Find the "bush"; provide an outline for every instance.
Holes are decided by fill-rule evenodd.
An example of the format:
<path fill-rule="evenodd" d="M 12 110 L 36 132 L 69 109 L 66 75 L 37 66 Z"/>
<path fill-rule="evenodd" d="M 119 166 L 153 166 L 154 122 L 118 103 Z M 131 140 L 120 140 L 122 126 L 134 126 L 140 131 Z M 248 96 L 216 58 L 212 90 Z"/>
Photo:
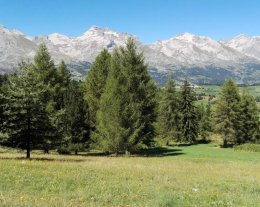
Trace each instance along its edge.
<path fill-rule="evenodd" d="M 58 146 L 57 152 L 60 154 L 67 155 L 71 153 L 69 148 L 66 146 L 60 146 L 59 148 Z"/>
<path fill-rule="evenodd" d="M 246 144 L 238 145 L 234 146 L 234 150 L 250 151 L 251 152 L 260 152 L 260 144 L 248 144 L 250 143 Z"/>

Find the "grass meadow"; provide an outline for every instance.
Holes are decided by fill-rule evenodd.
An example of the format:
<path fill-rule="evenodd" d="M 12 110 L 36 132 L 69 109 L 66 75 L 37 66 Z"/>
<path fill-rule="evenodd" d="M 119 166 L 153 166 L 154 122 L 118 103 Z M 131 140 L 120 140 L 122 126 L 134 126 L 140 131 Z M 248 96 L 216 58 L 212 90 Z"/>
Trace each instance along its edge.
<path fill-rule="evenodd" d="M 33 152 L 31 160 L 24 160 L 24 152 L 0 148 L 0 206 L 6 207 L 21 206 L 67 206 L 144 206 L 169 206 L 196 206 L 200 207 L 215 206 L 260 206 L 260 152 L 253 152 L 239 151 L 232 149 L 223 149 L 212 143 L 187 146 L 178 146 L 156 149 L 127 157 L 122 156 L 118 157 L 96 156 L 92 154 L 82 154 L 77 156 L 67 155 L 58 155 L 54 153 L 47 155 L 43 154 L 39 151 Z"/>

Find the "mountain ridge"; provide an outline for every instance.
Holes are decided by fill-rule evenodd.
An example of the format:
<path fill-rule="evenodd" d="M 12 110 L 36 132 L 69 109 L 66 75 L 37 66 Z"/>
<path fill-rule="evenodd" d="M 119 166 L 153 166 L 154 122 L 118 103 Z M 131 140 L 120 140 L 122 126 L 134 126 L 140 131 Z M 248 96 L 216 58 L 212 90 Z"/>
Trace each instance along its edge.
<path fill-rule="evenodd" d="M 40 36 L 30 37 L 17 30 L 9 30 L 0 24 L 0 72 L 4 73 L 9 72 L 18 65 L 16 64 L 23 59 L 31 60 L 35 54 L 39 45 L 43 43 L 47 46 L 56 64 L 63 60 L 68 64 L 74 75 L 79 77 L 85 74 L 91 63 L 104 47 L 111 53 L 115 47 L 123 46 L 130 36 L 135 40 L 138 50 L 143 51 L 151 74 L 159 84 L 163 84 L 166 80 L 167 74 L 173 73 L 178 82 L 187 78 L 193 82 L 199 84 L 221 83 L 230 78 L 234 79 L 237 83 L 251 84 L 260 83 L 260 36 L 249 37 L 243 34 L 236 36 L 230 40 L 218 41 L 206 36 L 200 36 L 189 33 L 185 33 L 177 35 L 165 40 L 160 40 L 150 44 L 145 44 L 139 41 L 138 37 L 124 32 L 114 32 L 108 28 L 104 28 L 93 26 L 79 37 L 69 37 L 63 34 L 55 33 L 45 36 Z"/>

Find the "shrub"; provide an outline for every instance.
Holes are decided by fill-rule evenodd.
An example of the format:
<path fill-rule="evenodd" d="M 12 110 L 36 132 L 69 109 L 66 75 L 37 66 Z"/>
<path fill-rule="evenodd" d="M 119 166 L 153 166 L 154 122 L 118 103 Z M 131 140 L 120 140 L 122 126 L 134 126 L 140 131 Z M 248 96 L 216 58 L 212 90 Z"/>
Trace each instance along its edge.
<path fill-rule="evenodd" d="M 71 153 L 69 148 L 66 146 L 60 146 L 59 148 L 58 146 L 57 152 L 60 154 L 67 155 Z"/>
<path fill-rule="evenodd" d="M 252 144 L 246 143 L 248 144 L 238 145 L 234 146 L 234 150 L 250 151 L 251 152 L 260 152 L 260 144 Z"/>

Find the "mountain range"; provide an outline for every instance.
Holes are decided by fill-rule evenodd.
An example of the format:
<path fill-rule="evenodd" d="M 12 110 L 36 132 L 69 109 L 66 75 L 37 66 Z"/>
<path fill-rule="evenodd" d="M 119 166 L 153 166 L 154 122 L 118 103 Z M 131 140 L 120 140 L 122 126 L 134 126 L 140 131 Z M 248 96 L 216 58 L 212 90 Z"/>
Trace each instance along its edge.
<path fill-rule="evenodd" d="M 169 73 L 172 73 L 177 81 L 182 81 L 187 78 L 194 83 L 199 84 L 219 84 L 230 78 L 241 84 L 253 84 L 260 83 L 260 36 L 249 37 L 244 35 L 239 35 L 227 41 L 217 41 L 205 36 L 199 36 L 188 33 L 178 35 L 166 40 L 157 41 L 151 44 L 144 44 L 137 37 L 127 33 L 115 32 L 107 28 L 102 28 L 95 26 L 92 27 L 82 35 L 78 37 L 70 37 L 56 33 L 46 36 L 40 36 L 30 37 L 17 30 L 9 30 L 0 24 L 0 73 L 9 73 L 13 71 L 17 68 L 17 64 L 22 60 L 32 60 L 36 52 L 39 45 L 44 42 L 57 65 L 63 59 L 76 77 L 82 77 L 87 71 L 97 55 L 105 48 L 112 52 L 114 48 L 124 45 L 130 36 L 135 40 L 138 50 L 143 52 L 150 72 L 153 77 L 158 84 L 164 84 Z"/>

